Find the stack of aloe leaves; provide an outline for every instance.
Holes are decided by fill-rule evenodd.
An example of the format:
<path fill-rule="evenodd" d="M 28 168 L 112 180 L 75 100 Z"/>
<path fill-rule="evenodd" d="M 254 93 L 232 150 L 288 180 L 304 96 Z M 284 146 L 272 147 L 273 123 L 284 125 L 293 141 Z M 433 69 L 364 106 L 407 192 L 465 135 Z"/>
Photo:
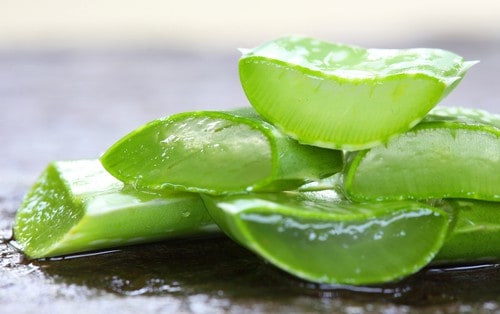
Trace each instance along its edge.
<path fill-rule="evenodd" d="M 473 63 L 451 52 L 438 49 L 369 49 L 325 42 L 316 39 L 292 36 L 271 41 L 251 50 L 245 50 L 239 62 L 241 84 L 252 107 L 223 111 L 183 112 L 153 121 L 131 132 L 109 148 L 98 160 L 52 161 L 25 196 L 14 222 L 14 241 L 28 258 L 36 259 L 188 236 L 202 237 L 220 231 L 278 268 L 305 280 L 329 284 L 365 285 L 394 281 L 413 274 L 428 265 L 496 262 L 500 261 L 500 116 L 480 110 L 434 107 L 456 87 Z"/>

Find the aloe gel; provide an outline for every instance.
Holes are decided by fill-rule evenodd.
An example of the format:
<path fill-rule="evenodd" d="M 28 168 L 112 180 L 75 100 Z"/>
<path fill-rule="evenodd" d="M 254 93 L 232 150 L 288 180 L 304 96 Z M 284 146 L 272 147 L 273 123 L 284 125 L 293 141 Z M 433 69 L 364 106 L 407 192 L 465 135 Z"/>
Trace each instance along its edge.
<path fill-rule="evenodd" d="M 410 131 L 392 138 L 386 143 L 368 150 L 348 154 L 344 180 L 346 193 L 351 199 L 359 201 L 368 201 L 441 198 L 465 198 L 495 201 L 500 201 L 500 129 L 498 116 L 481 111 L 477 111 L 460 108 L 439 108 L 430 114 L 419 124 Z"/>
<path fill-rule="evenodd" d="M 17 246 L 30 258 L 42 258 L 154 241 L 176 237 L 200 235 L 212 231 L 218 230 L 209 216 L 199 195 L 186 193 L 139 191 L 126 186 L 105 171 L 98 160 L 79 160 L 51 162 L 27 193 L 16 215 L 13 228 Z"/>
<path fill-rule="evenodd" d="M 207 209 L 220 228 L 237 242 L 286 272 L 309 281 L 332 284 L 350 284 L 354 285 L 380 283 L 395 280 L 416 272 L 429 263 L 440 249 L 448 231 L 448 216 L 444 211 L 422 203 L 408 201 L 355 204 L 339 198 L 335 192 L 329 190 L 316 192 L 290 192 L 270 194 L 255 194 L 220 196 L 203 196 Z"/>
<path fill-rule="evenodd" d="M 471 264 L 483 262 L 496 262 L 500 261 L 500 202 L 493 202 L 462 199 L 445 200 L 447 205 L 451 210 L 453 218 L 449 234 L 443 246 L 435 259 L 434 263 L 454 263 Z"/>
<path fill-rule="evenodd" d="M 252 191 L 276 191 L 293 189 L 305 183 L 326 177 L 341 170 L 342 164 L 342 156 L 341 152 L 301 144 L 285 135 L 259 117 L 251 107 L 230 112 L 205 111 L 181 113 L 153 121 L 127 135 L 107 150 L 101 158 L 104 167 L 115 177 L 135 186 L 151 189 L 171 189 L 212 194 L 222 194 Z"/>
<path fill-rule="evenodd" d="M 467 71 L 476 62 L 467 62 L 461 57 L 448 51 L 437 49 L 366 49 L 359 47 L 326 42 L 311 38 L 294 36 L 276 39 L 250 50 L 244 50 L 239 63 L 239 73 L 242 86 L 249 101 L 259 114 L 289 135 L 303 143 L 324 147 L 348 150 L 358 150 L 374 146 L 385 141 L 390 137 L 408 130 L 416 124 L 444 97 L 455 88 Z"/>

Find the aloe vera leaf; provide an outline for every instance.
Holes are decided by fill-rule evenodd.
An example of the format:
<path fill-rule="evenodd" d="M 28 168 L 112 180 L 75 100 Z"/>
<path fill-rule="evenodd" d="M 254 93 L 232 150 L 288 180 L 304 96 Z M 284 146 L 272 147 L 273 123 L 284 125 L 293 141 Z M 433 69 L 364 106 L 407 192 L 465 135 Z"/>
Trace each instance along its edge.
<path fill-rule="evenodd" d="M 132 244 L 156 241 L 169 238 L 203 234 L 217 229 L 207 212 L 199 195 L 188 193 L 166 193 L 142 192 L 126 186 L 105 171 L 98 160 L 55 161 L 49 164 L 26 195 L 15 217 L 14 226 L 15 241 L 28 258 L 41 258 L 115 247 Z"/>
<path fill-rule="evenodd" d="M 342 200 L 332 190 L 318 192 L 289 192 L 269 194 L 255 194 L 220 196 L 201 195 L 210 214 L 221 229 L 237 242 L 286 272 L 309 281 L 332 284 L 368 284 L 392 281 L 416 272 L 429 263 L 440 249 L 446 236 L 448 228 L 448 216 L 444 211 L 422 203 L 408 201 L 356 204 Z"/>
<path fill-rule="evenodd" d="M 240 81 L 249 101 L 259 114 L 289 135 L 303 143 L 325 147 L 347 150 L 358 150 L 374 146 L 385 141 L 391 136 L 406 131 L 415 125 L 444 97 L 455 88 L 467 71 L 475 62 L 468 62 L 452 52 L 438 49 L 366 49 L 359 47 L 326 42 L 311 38 L 294 36 L 276 39 L 250 50 L 244 50 L 239 63 Z"/>
<path fill-rule="evenodd" d="M 350 198 L 360 201 L 379 200 L 446 198 L 465 198 L 495 201 L 500 201 L 500 127 L 497 126 L 498 116 L 464 109 L 440 109 L 432 113 L 410 131 L 390 139 L 387 143 L 368 150 L 348 154 L 344 180 L 346 192 Z"/>
<path fill-rule="evenodd" d="M 205 111 L 181 113 L 153 121 L 127 135 L 107 150 L 101 158 L 104 167 L 117 178 L 133 185 L 150 189 L 176 189 L 185 191 L 218 194 L 252 191 L 276 191 L 293 189 L 307 182 L 321 179 L 341 170 L 342 164 L 342 153 L 338 151 L 303 145 L 285 135 L 270 124 L 262 120 L 251 107 L 230 112 Z"/>
<path fill-rule="evenodd" d="M 483 110 L 475 108 L 455 107 L 434 107 L 430 112 L 425 118 L 425 122 L 438 121 L 436 122 L 447 121 L 461 123 L 465 123 L 475 125 L 483 125 L 492 126 L 496 128 L 496 129 L 500 129 L 500 115 L 496 114 Z"/>
<path fill-rule="evenodd" d="M 454 217 L 449 234 L 433 263 L 474 263 L 483 262 L 500 261 L 500 202 L 493 202 L 473 200 L 457 199 L 446 200 L 446 203 L 450 205 Z"/>

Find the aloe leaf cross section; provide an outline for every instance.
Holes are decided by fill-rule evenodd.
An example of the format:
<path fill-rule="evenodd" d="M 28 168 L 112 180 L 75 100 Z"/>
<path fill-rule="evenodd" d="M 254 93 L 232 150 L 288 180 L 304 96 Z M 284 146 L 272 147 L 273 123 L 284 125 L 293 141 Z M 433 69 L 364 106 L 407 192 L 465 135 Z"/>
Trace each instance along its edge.
<path fill-rule="evenodd" d="M 408 130 L 416 124 L 444 97 L 454 89 L 474 62 L 467 62 L 460 56 L 446 50 L 425 48 L 411 49 L 367 49 L 355 46 L 325 42 L 312 38 L 292 36 L 277 39 L 263 44 L 253 49 L 245 50 L 239 62 L 239 71 L 241 83 L 247 97 L 254 108 L 266 119 L 300 142 L 318 146 L 348 150 L 358 150 L 374 146 L 397 134 Z"/>
<path fill-rule="evenodd" d="M 181 113 L 153 121 L 127 135 L 107 150 L 101 158 L 104 167 L 117 178 L 132 185 L 152 189 L 171 189 L 212 194 L 223 194 L 253 191 L 277 191 L 293 189 L 305 183 L 329 176 L 341 170 L 342 164 L 342 153 L 337 151 L 299 144 L 262 119 L 251 107 L 250 107 L 229 112 L 211 111 L 204 111 Z"/>
<path fill-rule="evenodd" d="M 201 235 L 218 230 L 207 212 L 199 195 L 190 193 L 139 191 L 126 186 L 106 172 L 98 160 L 54 161 L 46 168 L 26 195 L 17 213 L 14 223 L 14 237 L 18 247 L 30 258 L 42 258 L 83 252 L 100 249 L 105 249 L 178 237 Z"/>
<path fill-rule="evenodd" d="M 435 259 L 434 264 L 451 264 L 455 263 L 468 264 L 491 262 L 498 262 L 500 259 L 500 202 L 483 201 L 466 199 L 450 199 L 445 201 L 440 207 L 448 211 L 451 217 L 450 231 L 443 246 Z"/>
<path fill-rule="evenodd" d="M 444 198 L 465 198 L 494 201 L 500 201 L 500 129 L 498 116 L 487 112 L 461 108 L 436 108 L 424 120 L 411 130 L 391 139 L 387 143 L 359 152 L 348 153 L 344 177 L 345 189 L 350 198 L 359 201 Z"/>
<path fill-rule="evenodd" d="M 416 272 L 429 263 L 440 249 L 447 234 L 449 218 L 444 211 L 422 203 L 407 201 L 356 204 L 339 198 L 335 192 L 326 190 L 317 192 L 291 192 L 268 194 L 263 193 L 255 194 L 220 196 L 202 196 L 209 212 L 220 228 L 236 241 L 286 272 L 309 281 L 332 284 L 368 284 L 385 282 L 395 280 Z"/>

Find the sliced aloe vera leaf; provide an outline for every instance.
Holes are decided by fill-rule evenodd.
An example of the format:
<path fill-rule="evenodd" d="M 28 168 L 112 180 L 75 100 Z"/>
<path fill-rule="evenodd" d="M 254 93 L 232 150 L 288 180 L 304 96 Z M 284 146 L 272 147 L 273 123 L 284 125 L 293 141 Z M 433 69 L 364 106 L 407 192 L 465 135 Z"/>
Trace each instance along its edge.
<path fill-rule="evenodd" d="M 430 262 L 442 246 L 448 227 L 448 216 L 444 211 L 421 203 L 408 201 L 356 204 L 343 201 L 332 191 L 318 192 L 289 192 L 270 194 L 256 194 L 221 196 L 202 196 L 209 212 L 220 228 L 234 240 L 288 273 L 310 281 L 333 284 L 367 284 L 387 282 L 415 273 Z"/>
<path fill-rule="evenodd" d="M 453 221 L 449 235 L 433 263 L 470 263 L 500 261 L 500 202 L 493 202 L 473 200 L 454 199 L 452 200 L 446 200 L 453 212 Z"/>
<path fill-rule="evenodd" d="M 101 160 L 105 168 L 118 179 L 136 186 L 152 189 L 172 189 L 213 194 L 220 194 L 247 191 L 276 191 L 293 189 L 307 182 L 321 179 L 341 170 L 342 164 L 342 152 L 300 144 L 261 119 L 251 107 L 230 112 L 204 111 L 175 114 L 163 119 L 153 121 L 127 135 L 106 151 Z"/>
<path fill-rule="evenodd" d="M 483 110 L 474 108 L 456 107 L 434 107 L 430 112 L 425 118 L 424 122 L 438 121 L 436 122 L 447 121 L 452 122 L 463 123 L 480 126 L 483 125 L 492 126 L 496 128 L 496 129 L 500 129 L 500 115 L 496 114 Z"/>
<path fill-rule="evenodd" d="M 432 113 L 413 129 L 389 140 L 386 144 L 356 153 L 348 153 L 344 180 L 346 191 L 350 198 L 360 201 L 365 200 L 426 199 L 431 198 L 465 198 L 495 201 L 500 201 L 500 127 L 496 126 L 497 116 L 471 110 L 453 108 L 440 109 Z"/>
<path fill-rule="evenodd" d="M 437 49 L 370 49 L 326 42 L 306 37 L 285 37 L 268 42 L 252 50 L 245 50 L 239 62 L 240 79 L 247 97 L 254 108 L 265 118 L 291 136 L 304 143 L 325 147 L 347 150 L 358 150 L 374 146 L 386 140 L 391 136 L 408 130 L 420 121 L 425 115 L 432 108 L 456 86 L 474 62 L 467 62 L 461 57 L 448 51 Z"/>
<path fill-rule="evenodd" d="M 98 160 L 55 161 L 49 164 L 26 195 L 15 217 L 14 226 L 15 242 L 29 258 L 41 258 L 154 241 L 181 236 L 200 235 L 210 231 L 218 230 L 209 216 L 199 195 L 188 193 L 163 193 L 141 192 L 125 186 L 105 171 Z"/>

